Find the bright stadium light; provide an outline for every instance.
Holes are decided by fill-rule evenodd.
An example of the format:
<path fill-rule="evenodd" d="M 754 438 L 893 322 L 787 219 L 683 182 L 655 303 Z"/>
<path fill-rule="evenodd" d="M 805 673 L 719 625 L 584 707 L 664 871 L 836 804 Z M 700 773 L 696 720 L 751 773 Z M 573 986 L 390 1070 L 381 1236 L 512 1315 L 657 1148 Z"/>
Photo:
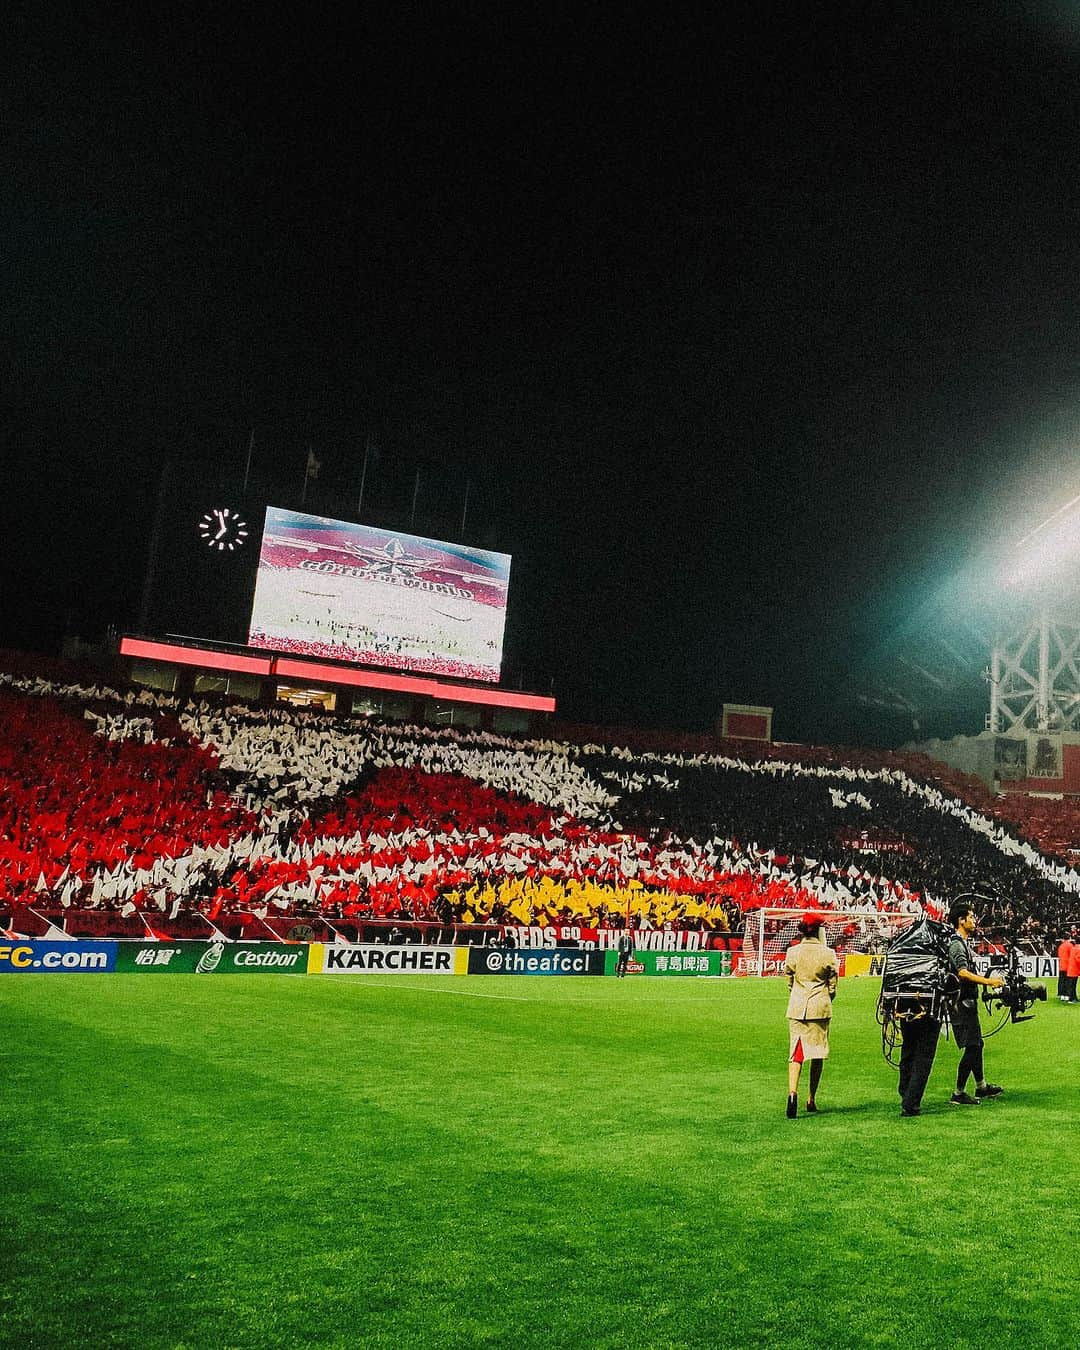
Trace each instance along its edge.
<path fill-rule="evenodd" d="M 1004 563 L 1002 580 L 1009 588 L 1026 588 L 1042 583 L 1059 584 L 1071 581 L 1070 571 L 1080 558 L 1080 503 L 1080 496 L 1076 496 L 1057 510 L 1020 540 Z"/>

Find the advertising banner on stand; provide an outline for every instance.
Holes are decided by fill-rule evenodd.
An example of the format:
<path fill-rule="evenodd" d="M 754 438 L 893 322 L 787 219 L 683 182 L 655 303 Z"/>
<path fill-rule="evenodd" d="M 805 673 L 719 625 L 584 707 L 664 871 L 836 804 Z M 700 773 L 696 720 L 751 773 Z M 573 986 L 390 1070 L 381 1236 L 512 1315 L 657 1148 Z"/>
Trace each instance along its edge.
<path fill-rule="evenodd" d="M 732 954 L 727 951 L 714 951 L 691 953 L 658 952 L 635 950 L 627 969 L 628 975 L 697 976 L 732 976 Z M 617 953 L 605 952 L 605 974 L 614 974 L 618 958 Z"/>
<path fill-rule="evenodd" d="M 188 973 L 201 974 L 282 973 L 303 974 L 309 970 L 308 944 L 274 943 L 178 942 L 155 941 L 151 942 L 120 942 L 112 945 L 118 948 L 115 970 L 129 973 Z"/>
<path fill-rule="evenodd" d="M 885 958 L 884 953 L 871 953 L 851 952 L 841 957 L 840 974 L 848 976 L 872 976 L 880 978 L 884 972 Z M 1055 956 L 1022 954 L 1019 960 L 1019 970 L 1025 979 L 1056 979 L 1058 964 Z M 1004 957 L 998 956 L 978 955 L 975 960 L 978 973 L 985 975 L 993 969 L 1001 967 Z"/>
<path fill-rule="evenodd" d="M 469 947 L 359 944 L 355 945 L 311 943 L 311 958 L 308 968 L 310 973 L 333 974 L 360 974 L 369 973 L 402 975 L 419 974 L 463 975 L 467 972 Z"/>
<path fill-rule="evenodd" d="M 519 949 L 538 948 L 550 950 L 559 947 L 578 947 L 616 950 L 622 929 L 600 929 L 570 925 L 550 925 L 544 926 L 507 924 L 502 926 L 502 933 L 510 937 Z M 664 930 L 638 930 L 635 935 L 636 946 L 642 950 L 671 951 L 695 951 L 704 948 L 710 935 L 696 930 Z"/>
<path fill-rule="evenodd" d="M 490 948 L 468 948 L 468 974 L 473 975 L 604 975 L 607 952 L 568 948 L 544 950 L 522 950 Z"/>
<path fill-rule="evenodd" d="M 111 941 L 59 940 L 19 940 L 8 942 L 0 941 L 0 973 L 102 973 L 114 970 L 117 944 Z"/>
<path fill-rule="evenodd" d="M 1056 956 L 1042 955 L 1021 955 L 1020 960 L 1020 973 L 1027 979 L 1056 979 L 1058 975 L 1058 961 Z"/>

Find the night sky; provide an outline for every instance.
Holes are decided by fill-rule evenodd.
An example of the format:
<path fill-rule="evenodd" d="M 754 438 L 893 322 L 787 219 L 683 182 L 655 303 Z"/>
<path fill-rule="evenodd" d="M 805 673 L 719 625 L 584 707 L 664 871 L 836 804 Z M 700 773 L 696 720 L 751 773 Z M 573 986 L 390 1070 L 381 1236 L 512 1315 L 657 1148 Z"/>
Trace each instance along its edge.
<path fill-rule="evenodd" d="M 195 518 L 208 505 L 239 503 L 250 431 L 256 432 L 245 510 L 260 523 L 263 502 L 299 507 L 308 444 L 324 464 L 305 506 L 322 514 L 354 517 L 365 445 L 371 445 L 363 518 L 407 529 L 418 471 L 416 532 L 459 538 L 465 481 L 471 484 L 464 540 L 515 555 L 505 666 L 516 682 L 555 692 L 568 718 L 706 730 L 726 700 L 774 704 L 781 738 L 871 740 L 912 734 L 911 721 L 876 722 L 853 694 L 935 624 L 966 622 L 935 599 L 943 582 L 1080 491 L 1080 21 L 1069 4 L 954 4 L 623 6 L 590 18 L 587 6 L 363 6 L 329 15 L 303 7 L 125 7 L 130 13 L 24 16 L 8 58 L 2 159 L 7 407 L 2 421 L 6 568 L 0 641 L 54 650 L 61 633 L 135 627 L 161 474 L 166 463 L 164 553 L 149 627 L 243 640 L 251 565 L 193 559 Z"/>

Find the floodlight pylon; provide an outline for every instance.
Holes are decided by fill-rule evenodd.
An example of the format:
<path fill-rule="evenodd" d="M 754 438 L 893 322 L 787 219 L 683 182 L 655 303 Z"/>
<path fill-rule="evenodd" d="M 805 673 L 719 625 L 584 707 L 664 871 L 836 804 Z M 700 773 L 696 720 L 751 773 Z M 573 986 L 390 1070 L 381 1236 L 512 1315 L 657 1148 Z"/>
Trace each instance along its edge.
<path fill-rule="evenodd" d="M 990 698 L 987 728 L 997 734 L 1007 735 L 1022 732 L 1080 732 L 1080 623 L 1053 616 L 1043 608 L 1022 627 L 996 642 L 992 652 L 989 676 Z"/>

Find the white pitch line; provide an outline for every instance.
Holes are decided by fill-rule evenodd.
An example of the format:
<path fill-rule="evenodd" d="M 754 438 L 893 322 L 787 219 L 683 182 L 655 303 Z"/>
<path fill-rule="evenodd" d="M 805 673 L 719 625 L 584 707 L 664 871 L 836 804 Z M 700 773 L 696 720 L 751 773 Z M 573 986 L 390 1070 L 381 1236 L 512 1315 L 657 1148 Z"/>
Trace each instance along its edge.
<path fill-rule="evenodd" d="M 530 1002 L 534 1001 L 518 996 L 502 995 L 455 989 L 444 989 L 413 985 L 412 987 L 418 992 L 446 994 L 458 996 L 473 997 L 511 1001 Z M 374 981 L 358 975 L 356 978 L 370 987 L 392 988 L 401 986 L 402 981 L 396 980 L 392 982 Z M 315 977 L 330 979 L 340 983 L 349 978 L 315 971 Z"/>

